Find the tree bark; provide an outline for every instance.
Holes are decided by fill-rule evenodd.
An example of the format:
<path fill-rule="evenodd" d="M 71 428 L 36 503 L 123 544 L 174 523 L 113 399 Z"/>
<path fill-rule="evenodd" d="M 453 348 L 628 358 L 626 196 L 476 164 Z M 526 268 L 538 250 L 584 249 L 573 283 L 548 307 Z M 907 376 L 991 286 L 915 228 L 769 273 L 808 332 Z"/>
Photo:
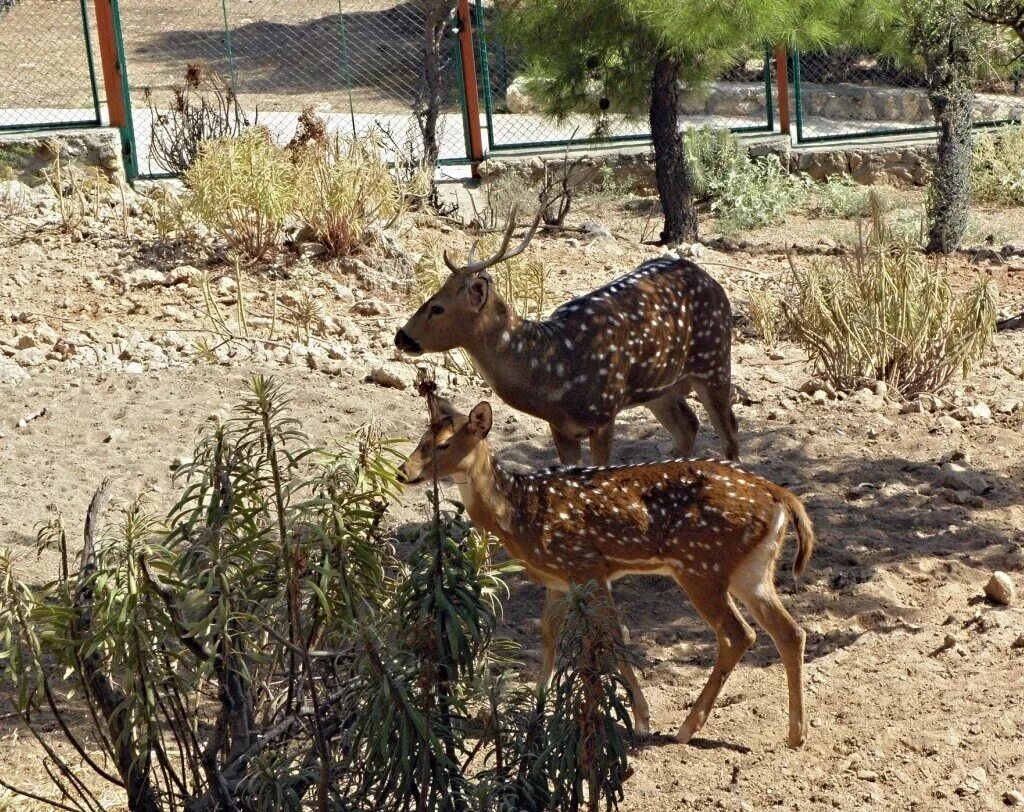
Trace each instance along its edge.
<path fill-rule="evenodd" d="M 429 166 L 434 167 L 439 159 L 440 147 L 437 135 L 437 124 L 442 101 L 441 61 L 441 51 L 451 13 L 451 0 L 433 0 L 425 4 L 426 13 L 422 61 L 423 74 L 414 109 L 420 131 L 424 153 L 423 160 Z"/>
<path fill-rule="evenodd" d="M 957 25 L 950 21 L 924 48 L 925 65 L 929 99 L 935 120 L 940 129 L 936 161 L 927 204 L 928 234 L 926 251 L 948 253 L 960 246 L 968 225 L 973 149 L 972 119 L 971 115 L 974 95 L 971 83 L 975 64 L 975 48 L 972 42 L 972 27 L 965 25 Z"/>
<path fill-rule="evenodd" d="M 661 242 L 665 244 L 675 244 L 685 241 L 692 242 L 698 239 L 698 221 L 694 196 L 695 176 L 685 153 L 679 121 L 680 91 L 678 80 L 681 64 L 676 58 L 663 55 L 656 64 L 651 86 L 650 121 L 655 158 L 656 179 L 664 220 Z"/>

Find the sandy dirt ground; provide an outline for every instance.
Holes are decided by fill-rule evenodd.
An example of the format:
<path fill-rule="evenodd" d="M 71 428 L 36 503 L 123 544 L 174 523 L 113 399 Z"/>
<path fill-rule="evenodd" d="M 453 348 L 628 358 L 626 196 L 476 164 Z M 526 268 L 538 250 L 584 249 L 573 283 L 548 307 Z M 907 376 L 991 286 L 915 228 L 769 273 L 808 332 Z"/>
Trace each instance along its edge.
<path fill-rule="evenodd" d="M 776 652 L 764 632 L 729 680 L 701 736 L 687 747 L 657 736 L 637 749 L 624 810 L 999 810 L 1024 802 L 1024 609 L 986 603 L 982 591 L 993 570 L 1005 570 L 1024 590 L 1024 333 L 1002 332 L 984 363 L 946 393 L 943 411 L 904 414 L 901 402 L 869 392 L 817 404 L 798 391 L 812 375 L 802 351 L 786 342 L 771 354 L 741 321 L 734 343 L 734 378 L 751 399 L 737 406 L 744 466 L 792 488 L 806 503 L 818 530 L 818 550 L 802 583 L 792 582 L 787 551 L 779 577 L 785 602 L 808 632 L 806 677 L 811 731 L 803 750 L 787 749 L 784 674 Z M 392 356 L 393 329 L 418 304 L 401 286 L 382 281 L 374 258 L 358 264 L 291 259 L 246 272 L 242 295 L 249 312 L 266 314 L 276 296 L 284 311 L 302 292 L 316 300 L 334 327 L 321 340 L 338 358 L 304 354 L 289 339 L 255 356 L 235 343 L 218 349 L 216 363 L 199 359 L 194 344 L 208 327 L 196 274 L 208 270 L 226 310 L 237 297 L 228 266 L 178 249 L 156 248 L 140 223 L 126 242 L 115 220 L 92 228 L 77 244 L 31 215 L 33 225 L 0 230 L 0 393 L 0 545 L 15 548 L 29 577 L 42 580 L 54 572 L 55 561 L 34 551 L 34 526 L 59 509 L 78 535 L 88 498 L 103 477 L 115 476 L 119 501 L 145 491 L 158 510 L 172 503 L 171 463 L 190 451 L 195 431 L 209 414 L 237 402 L 247 376 L 265 371 L 287 384 L 294 412 L 315 439 L 328 442 L 370 420 L 384 421 L 394 434 L 416 437 L 422 428 L 422 403 L 411 391 L 366 380 L 382 367 L 406 382 L 413 368 Z M 714 659 L 714 638 L 673 583 L 659 578 L 626 578 L 614 590 L 641 660 L 654 729 L 673 733 L 702 686 Z M 632 268 L 657 250 L 637 245 L 649 200 L 593 200 L 574 217 L 596 217 L 623 237 L 581 241 L 576 234 L 538 238 L 532 251 L 552 268 L 550 306 Z M 701 252 L 700 261 L 723 282 L 741 315 L 750 291 L 784 284 L 786 243 L 844 239 L 856 227 L 851 221 L 819 221 L 797 214 L 785 226 L 747 236 L 776 250 L 766 254 Z M 493 446 L 503 459 L 537 467 L 556 461 L 545 426 L 497 402 Z M 505 606 L 504 632 L 525 647 L 524 677 L 532 678 L 539 655 L 540 588 L 517 577 Z M 647 410 L 622 414 L 613 458 L 621 462 L 652 460 L 668 452 L 668 437 Z M 46 790 L 39 754 L 23 729 L 0 713 L 0 773 Z M 958 285 L 988 273 L 1000 284 L 1003 309 L 1024 309 L 1024 265 L 980 263 L 956 256 L 949 264 Z M 420 225 L 399 236 L 413 257 L 431 243 L 465 249 L 468 237 L 443 225 Z M 942 462 L 955 455 L 981 484 L 963 500 L 933 488 Z M 1022 212 L 1007 209 L 978 216 L 977 238 L 1021 231 Z M 465 408 L 492 395 L 480 381 L 458 374 L 441 382 Z M 411 492 L 390 518 L 396 525 L 423 514 L 423 494 Z M 697 451 L 716 454 L 718 441 L 704 424 Z M 908 213 L 920 206 L 919 193 L 892 195 Z M 32 809 L 27 802 L 8 800 L 8 809 Z"/>

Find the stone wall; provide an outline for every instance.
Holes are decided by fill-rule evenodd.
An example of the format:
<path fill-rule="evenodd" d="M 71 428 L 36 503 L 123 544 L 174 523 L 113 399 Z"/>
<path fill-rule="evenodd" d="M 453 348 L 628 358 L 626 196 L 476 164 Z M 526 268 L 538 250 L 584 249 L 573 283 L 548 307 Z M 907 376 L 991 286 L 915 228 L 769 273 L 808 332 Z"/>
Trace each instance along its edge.
<path fill-rule="evenodd" d="M 0 173 L 6 166 L 14 173 L 15 177 L 31 185 L 42 179 L 41 171 L 54 163 L 58 150 L 63 164 L 87 168 L 97 167 L 106 174 L 111 181 L 124 177 L 119 131 L 112 128 L 62 130 L 27 133 L 0 133 Z"/>
<path fill-rule="evenodd" d="M 930 106 L 924 89 L 863 85 L 802 83 L 801 87 L 804 116 L 840 121 L 887 122 L 912 126 L 926 126 L 933 123 Z M 765 114 L 765 89 L 763 84 L 749 83 L 715 82 L 702 89 L 685 94 L 682 113 L 689 115 L 710 115 L 718 117 L 758 118 Z M 1002 94 L 976 94 L 974 116 L 977 121 L 998 121 L 1024 118 L 1024 97 Z M 518 79 L 508 88 L 507 107 L 512 113 L 536 113 L 540 108 L 528 94 L 522 79 Z M 795 99 L 794 90 L 790 87 L 791 98 Z"/>
<path fill-rule="evenodd" d="M 855 147 L 815 148 L 794 149 L 784 135 L 746 143 L 752 158 L 775 153 L 794 172 L 802 172 L 819 181 L 835 175 L 847 175 L 862 184 L 924 185 L 927 181 L 936 155 L 934 143 L 924 140 L 912 144 L 878 145 L 859 144 Z M 584 158 L 584 165 L 607 166 L 618 184 L 637 194 L 652 194 L 656 190 L 652 155 L 650 151 L 625 153 L 603 153 Z M 511 171 L 522 175 L 528 183 L 539 184 L 543 180 L 545 160 L 537 157 L 489 159 L 480 165 L 480 174 L 485 180 L 492 181 Z M 546 159 L 552 169 L 561 164 L 562 158 Z"/>

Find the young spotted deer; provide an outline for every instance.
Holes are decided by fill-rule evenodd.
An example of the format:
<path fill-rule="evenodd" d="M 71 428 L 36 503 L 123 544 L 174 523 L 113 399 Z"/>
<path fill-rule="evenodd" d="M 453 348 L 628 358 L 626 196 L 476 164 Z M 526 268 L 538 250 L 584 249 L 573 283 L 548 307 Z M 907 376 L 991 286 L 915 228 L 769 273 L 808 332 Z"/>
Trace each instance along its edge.
<path fill-rule="evenodd" d="M 518 247 L 509 248 L 516 221 L 513 208 L 500 248 L 492 257 L 476 261 L 474 243 L 465 266 L 458 266 L 445 254 L 443 259 L 452 273 L 438 292 L 425 302 L 396 334 L 395 345 L 410 355 L 464 348 L 490 386 L 509 406 L 548 421 L 560 461 L 572 465 L 581 461 L 581 439 L 589 438 L 592 463 L 604 466 L 609 461 L 616 413 L 641 404 L 647 406 L 672 436 L 677 456 L 691 456 L 699 420 L 686 401 L 693 390 L 705 407 L 731 461 L 739 458 L 737 423 L 731 404 L 731 308 L 724 290 L 707 272 L 689 261 L 671 257 L 653 259 L 603 287 L 563 304 L 542 322 L 520 318 L 495 290 L 487 269 L 524 251 L 538 228 L 540 211 Z"/>
<path fill-rule="evenodd" d="M 710 677 L 677 734 L 678 741 L 687 742 L 702 727 L 726 679 L 756 636 L 737 611 L 732 598 L 738 599 L 772 638 L 786 668 L 789 697 L 789 745 L 797 748 L 806 740 L 802 671 L 805 635 L 781 603 L 774 585 L 775 568 L 790 520 L 795 528 L 798 548 L 793 573 L 803 574 L 814 547 L 814 534 L 806 512 L 797 497 L 784 488 L 723 462 L 684 460 L 626 466 L 558 469 L 530 474 L 513 474 L 494 461 L 486 440 L 493 419 L 490 404 L 482 401 L 466 417 L 436 398 L 430 427 L 400 471 L 407 484 L 452 476 L 474 524 L 496 536 L 512 556 L 522 561 L 530 578 L 548 588 L 542 618 L 543 658 L 539 683 L 548 683 L 554 662 L 558 599 L 571 583 L 596 582 L 610 603 L 610 582 L 629 573 L 673 577 L 717 635 L 718 655 Z M 633 670 L 624 661 L 620 667 L 631 689 L 637 732 L 649 731 L 649 710 Z"/>

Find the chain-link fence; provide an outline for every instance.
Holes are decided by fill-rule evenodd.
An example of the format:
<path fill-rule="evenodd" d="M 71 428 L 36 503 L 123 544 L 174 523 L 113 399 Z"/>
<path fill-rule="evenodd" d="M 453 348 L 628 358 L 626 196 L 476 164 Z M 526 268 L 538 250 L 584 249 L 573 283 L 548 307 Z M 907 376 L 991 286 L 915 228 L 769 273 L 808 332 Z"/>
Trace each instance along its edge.
<path fill-rule="evenodd" d="M 835 48 L 827 51 L 791 54 L 797 141 L 808 142 L 875 137 L 897 134 L 934 131 L 935 124 L 922 71 L 887 58 L 848 48 Z M 978 125 L 1024 120 L 1024 97 L 1021 93 L 1020 64 L 1005 58 L 1001 42 L 995 40 L 985 50 L 975 87 L 973 118 Z"/>
<path fill-rule="evenodd" d="M 130 91 L 137 171 L 144 176 L 164 173 L 150 151 L 153 117 L 173 102 L 173 88 L 182 84 L 187 64 L 201 62 L 224 77 L 235 91 L 243 109 L 284 142 L 293 136 L 301 111 L 313 107 L 333 132 L 362 134 L 377 128 L 393 150 L 414 151 L 421 140 L 414 111 L 421 89 L 425 16 L 422 4 L 413 0 L 308 0 L 286 3 L 252 2 L 248 0 L 196 0 L 184 12 L 177 0 L 121 0 L 121 25 Z M 442 107 L 438 127 L 442 160 L 466 156 L 453 61 L 455 38 L 444 40 L 442 66 Z"/>
<path fill-rule="evenodd" d="M 90 18 L 85 0 L 0 0 L 0 130 L 47 128 L 71 126 L 94 126 L 100 122 L 100 107 L 92 56 L 93 43 L 90 38 Z"/>

